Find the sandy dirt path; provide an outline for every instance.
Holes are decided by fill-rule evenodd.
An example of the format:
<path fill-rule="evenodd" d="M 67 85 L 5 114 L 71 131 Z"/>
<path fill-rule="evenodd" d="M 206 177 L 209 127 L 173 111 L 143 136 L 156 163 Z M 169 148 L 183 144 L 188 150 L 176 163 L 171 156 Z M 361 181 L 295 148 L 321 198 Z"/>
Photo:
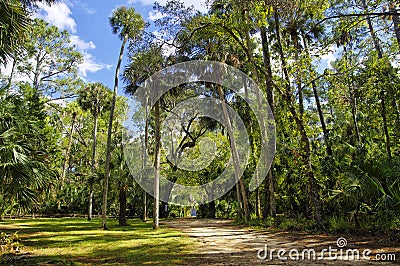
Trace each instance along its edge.
<path fill-rule="evenodd" d="M 400 265 L 400 242 L 392 242 L 378 236 L 371 237 L 365 236 L 349 236 L 343 235 L 339 236 L 325 235 L 312 235 L 305 233 L 270 230 L 254 230 L 233 225 L 231 220 L 191 219 L 182 219 L 178 220 L 163 221 L 161 225 L 182 232 L 199 243 L 196 253 L 183 265 Z M 339 247 L 337 241 L 339 237 L 345 237 L 347 245 L 342 238 Z M 278 249 L 282 249 L 286 253 L 281 253 L 281 259 L 278 258 Z M 370 260 L 363 259 L 363 251 L 367 256 Z M 359 251 L 359 260 L 355 260 L 356 256 Z M 311 249 L 315 250 L 315 260 L 313 254 Z M 379 257 L 382 261 L 377 261 L 377 253 Z M 259 259 L 258 255 L 262 258 L 267 255 L 265 259 Z M 370 255 L 366 250 L 371 250 Z M 328 252 L 331 246 L 331 253 Z"/>

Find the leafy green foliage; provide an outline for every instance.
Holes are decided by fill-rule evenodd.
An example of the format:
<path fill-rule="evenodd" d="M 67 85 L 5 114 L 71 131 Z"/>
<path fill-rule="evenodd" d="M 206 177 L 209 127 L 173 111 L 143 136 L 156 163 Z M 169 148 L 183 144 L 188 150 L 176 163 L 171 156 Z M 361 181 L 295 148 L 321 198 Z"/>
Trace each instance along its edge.
<path fill-rule="evenodd" d="M 6 202 L 13 204 L 13 208 L 27 210 L 33 208 L 45 191 L 51 181 L 55 176 L 53 169 L 49 168 L 50 163 L 49 148 L 46 144 L 48 140 L 47 141 L 44 107 L 36 91 L 28 85 L 20 87 L 20 93 L 6 94 L 4 88 L 0 92 L 0 118 L 0 151 L 1 157 L 0 168 L 1 192 L 1 203 L 0 207 L 4 210 Z"/>
<path fill-rule="evenodd" d="M 2 0 L 0 3 L 0 64 L 6 64 L 12 56 L 20 51 L 25 41 L 27 36 L 27 32 L 30 24 L 30 20 L 19 0 Z"/>

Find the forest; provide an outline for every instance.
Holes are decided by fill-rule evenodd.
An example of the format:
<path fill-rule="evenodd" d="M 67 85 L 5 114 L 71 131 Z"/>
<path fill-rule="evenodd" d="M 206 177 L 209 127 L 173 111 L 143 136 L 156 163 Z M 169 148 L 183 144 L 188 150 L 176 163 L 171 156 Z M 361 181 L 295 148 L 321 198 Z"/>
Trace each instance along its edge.
<path fill-rule="evenodd" d="M 84 56 L 72 45 L 70 33 L 33 16 L 38 3 L 55 4 L 54 0 L 1 0 L 0 5 L 0 213 L 1 219 L 24 217 L 83 217 L 100 227 L 107 229 L 110 222 L 116 218 L 119 225 L 127 225 L 132 218 L 153 221 L 152 227 L 158 229 L 160 219 L 188 217 L 194 207 L 198 218 L 234 219 L 238 223 L 266 228 L 273 227 L 289 230 L 322 230 L 326 232 L 400 232 L 400 31 L 399 2 L 395 0 L 274 0 L 254 1 L 222 0 L 208 1 L 208 12 L 200 12 L 178 0 L 154 4 L 154 12 L 160 15 L 153 24 L 148 23 L 132 6 L 120 6 L 113 10 L 108 20 L 110 29 L 119 41 L 119 57 L 115 58 L 113 88 L 98 82 L 87 82 L 79 76 L 78 67 Z M 260 88 L 260 97 L 265 97 L 274 118 L 275 141 L 273 161 L 256 189 L 250 190 L 250 181 L 264 161 L 260 159 L 267 129 L 240 94 L 228 87 L 206 82 L 194 82 L 178 85 L 162 95 L 149 110 L 140 109 L 131 117 L 139 133 L 131 138 L 132 153 L 141 158 L 138 163 L 129 164 L 124 148 L 126 112 L 134 95 L 152 75 L 168 67 L 196 60 L 218 62 L 241 71 Z M 237 182 L 228 192 L 212 201 L 192 206 L 181 206 L 162 201 L 155 190 L 150 194 L 139 185 L 133 173 L 146 176 L 141 147 L 147 151 L 150 164 L 154 165 L 155 175 L 147 177 L 157 185 L 161 175 L 173 183 L 189 186 L 199 186 L 215 180 L 223 173 L 229 161 L 233 160 Z M 248 158 L 245 166 L 238 170 L 231 130 L 220 122 L 197 113 L 192 119 L 180 119 L 179 132 L 172 140 L 161 140 L 160 131 L 172 110 L 188 99 L 216 99 L 240 117 L 248 136 Z M 212 141 L 216 152 L 206 166 L 193 172 L 177 166 L 167 153 L 194 159 L 203 157 L 201 150 Z M 174 141 L 172 151 L 166 146 Z"/>

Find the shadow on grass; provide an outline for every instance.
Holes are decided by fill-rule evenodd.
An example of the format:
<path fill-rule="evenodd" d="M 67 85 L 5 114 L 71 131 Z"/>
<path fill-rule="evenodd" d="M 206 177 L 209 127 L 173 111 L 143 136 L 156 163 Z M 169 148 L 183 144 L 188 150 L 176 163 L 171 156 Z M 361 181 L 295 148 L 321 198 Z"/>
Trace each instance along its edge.
<path fill-rule="evenodd" d="M 134 220 L 130 221 L 130 225 L 122 227 L 117 226 L 117 221 L 109 220 L 109 230 L 100 229 L 101 221 L 96 219 L 90 222 L 83 219 L 65 218 L 59 219 L 16 220 L 0 221 L 0 231 L 10 233 L 18 231 L 24 248 L 19 255 L 2 254 L 0 258 L 0 265 L 103 265 L 173 265 L 180 264 L 190 253 L 193 247 L 193 241 L 178 232 L 162 228 L 156 231 L 152 229 L 152 224 Z"/>

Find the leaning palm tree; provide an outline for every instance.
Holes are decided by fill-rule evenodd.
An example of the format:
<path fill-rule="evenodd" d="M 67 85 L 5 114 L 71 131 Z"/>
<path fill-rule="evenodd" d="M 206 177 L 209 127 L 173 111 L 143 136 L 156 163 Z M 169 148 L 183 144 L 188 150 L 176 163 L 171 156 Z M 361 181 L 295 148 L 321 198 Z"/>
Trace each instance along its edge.
<path fill-rule="evenodd" d="M 93 132 L 92 162 L 91 163 L 92 171 L 91 175 L 89 179 L 89 195 L 88 218 L 89 222 L 92 218 L 93 194 L 93 187 L 96 174 L 96 154 L 97 136 L 98 118 L 104 109 L 108 109 L 110 105 L 111 99 L 111 94 L 108 88 L 102 84 L 98 82 L 90 84 L 81 90 L 79 94 L 78 102 L 82 109 L 86 111 L 90 111 L 94 119 Z"/>
<path fill-rule="evenodd" d="M 110 18 L 110 24 L 112 28 L 112 32 L 117 35 L 122 41 L 118 60 L 115 73 L 113 97 L 111 106 L 108 130 L 107 143 L 105 173 L 105 179 L 103 185 L 104 186 L 103 191 L 102 220 L 102 228 L 107 230 L 106 222 L 107 200 L 108 186 L 108 182 L 110 174 L 111 148 L 111 141 L 113 118 L 117 96 L 119 73 L 125 47 L 128 41 L 132 41 L 139 38 L 146 24 L 140 14 L 136 13 L 135 8 L 122 6 L 115 10 Z"/>

